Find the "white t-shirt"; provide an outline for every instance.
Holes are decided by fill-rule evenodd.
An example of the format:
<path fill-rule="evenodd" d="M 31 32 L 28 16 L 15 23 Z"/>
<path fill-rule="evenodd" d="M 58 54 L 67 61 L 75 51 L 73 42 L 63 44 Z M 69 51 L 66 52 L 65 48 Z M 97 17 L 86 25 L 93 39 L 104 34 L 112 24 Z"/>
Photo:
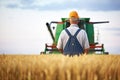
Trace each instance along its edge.
<path fill-rule="evenodd" d="M 86 30 L 81 29 L 81 31 L 77 34 L 77 38 L 79 42 L 83 48 L 84 49 L 85 49 L 89 48 L 89 44 L 87 35 L 85 31 Z M 64 30 L 63 30 L 60 35 L 58 40 L 57 47 L 59 49 L 64 49 L 67 42 L 69 38 L 69 37 L 66 31 Z M 68 30 L 71 34 L 72 35 L 74 35 L 79 28 L 77 24 L 71 24 L 70 27 L 67 28 Z"/>

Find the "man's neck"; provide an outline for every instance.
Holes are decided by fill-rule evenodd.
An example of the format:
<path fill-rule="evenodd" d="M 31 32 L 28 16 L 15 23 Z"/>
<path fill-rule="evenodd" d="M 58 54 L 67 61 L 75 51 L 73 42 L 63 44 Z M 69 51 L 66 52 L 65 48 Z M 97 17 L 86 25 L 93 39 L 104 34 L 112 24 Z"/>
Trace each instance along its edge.
<path fill-rule="evenodd" d="M 78 24 L 78 22 L 70 22 L 70 24 Z"/>

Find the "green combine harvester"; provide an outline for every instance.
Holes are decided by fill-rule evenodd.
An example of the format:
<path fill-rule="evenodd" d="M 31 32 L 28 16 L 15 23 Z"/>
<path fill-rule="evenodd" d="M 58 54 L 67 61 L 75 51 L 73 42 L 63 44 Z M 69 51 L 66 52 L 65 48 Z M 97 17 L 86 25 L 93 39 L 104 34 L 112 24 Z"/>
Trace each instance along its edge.
<path fill-rule="evenodd" d="M 94 28 L 94 24 L 107 23 L 109 23 L 109 21 L 95 22 L 89 22 L 90 20 L 90 18 L 80 18 L 79 21 L 78 25 L 80 28 L 85 30 L 87 34 L 90 46 L 89 54 L 97 53 L 97 52 L 101 54 L 108 54 L 108 52 L 105 52 L 104 45 L 105 44 L 99 44 L 99 42 L 95 42 L 95 38 L 94 33 L 95 35 Z M 70 26 L 70 24 L 68 18 L 61 18 L 61 22 L 53 21 L 49 23 L 46 23 L 46 25 L 53 41 L 53 43 L 51 44 L 47 44 L 46 42 L 45 47 L 45 49 L 43 53 L 45 54 L 48 53 L 52 53 L 59 54 L 60 53 L 56 47 L 58 40 L 60 34 L 62 30 Z M 56 27 L 53 27 L 51 26 L 52 24 L 56 24 Z M 55 30 L 55 32 L 53 35 L 53 30 Z"/>

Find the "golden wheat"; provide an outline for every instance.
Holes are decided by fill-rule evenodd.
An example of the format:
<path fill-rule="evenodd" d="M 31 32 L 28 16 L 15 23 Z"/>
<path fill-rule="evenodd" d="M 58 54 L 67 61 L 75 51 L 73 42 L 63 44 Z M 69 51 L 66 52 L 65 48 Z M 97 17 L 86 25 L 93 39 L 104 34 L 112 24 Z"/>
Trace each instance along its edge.
<path fill-rule="evenodd" d="M 59 54 L 60 55 L 50 54 L 48 55 L 0 55 L 0 80 L 120 80 L 120 56 L 118 55 L 87 55 L 70 57 Z"/>

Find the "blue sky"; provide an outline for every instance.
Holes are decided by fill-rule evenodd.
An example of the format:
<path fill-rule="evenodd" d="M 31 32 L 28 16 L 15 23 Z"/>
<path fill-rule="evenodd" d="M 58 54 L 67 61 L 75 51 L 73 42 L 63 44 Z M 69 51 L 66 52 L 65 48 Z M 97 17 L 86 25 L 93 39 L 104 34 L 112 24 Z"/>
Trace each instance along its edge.
<path fill-rule="evenodd" d="M 44 10 L 57 10 L 70 9 L 72 8 L 84 10 L 92 10 L 97 11 L 95 10 L 100 11 L 100 10 L 103 11 L 107 11 L 120 10 L 120 0 L 0 0 L 0 5 L 1 7 L 5 6 L 3 7 L 14 8 L 29 9 Z"/>
<path fill-rule="evenodd" d="M 0 0 L 0 53 L 13 54 L 38 54 L 42 51 L 44 51 L 45 42 L 46 43 L 52 43 L 52 40 L 48 31 L 47 30 L 46 26 L 46 22 L 55 21 L 60 21 L 61 19 L 61 17 L 68 17 L 69 13 L 71 10 L 75 10 L 79 13 L 80 17 L 89 17 L 92 19 L 89 21 L 110 21 L 110 23 L 108 24 L 101 24 L 95 25 L 97 29 L 98 27 L 100 32 L 99 39 L 100 43 L 104 43 L 106 51 L 110 52 L 112 54 L 119 54 L 120 46 L 118 43 L 120 40 L 120 36 L 119 38 L 120 32 L 120 16 L 119 18 L 120 12 L 120 0 L 85 0 L 87 1 L 81 0 L 34 0 Z"/>

